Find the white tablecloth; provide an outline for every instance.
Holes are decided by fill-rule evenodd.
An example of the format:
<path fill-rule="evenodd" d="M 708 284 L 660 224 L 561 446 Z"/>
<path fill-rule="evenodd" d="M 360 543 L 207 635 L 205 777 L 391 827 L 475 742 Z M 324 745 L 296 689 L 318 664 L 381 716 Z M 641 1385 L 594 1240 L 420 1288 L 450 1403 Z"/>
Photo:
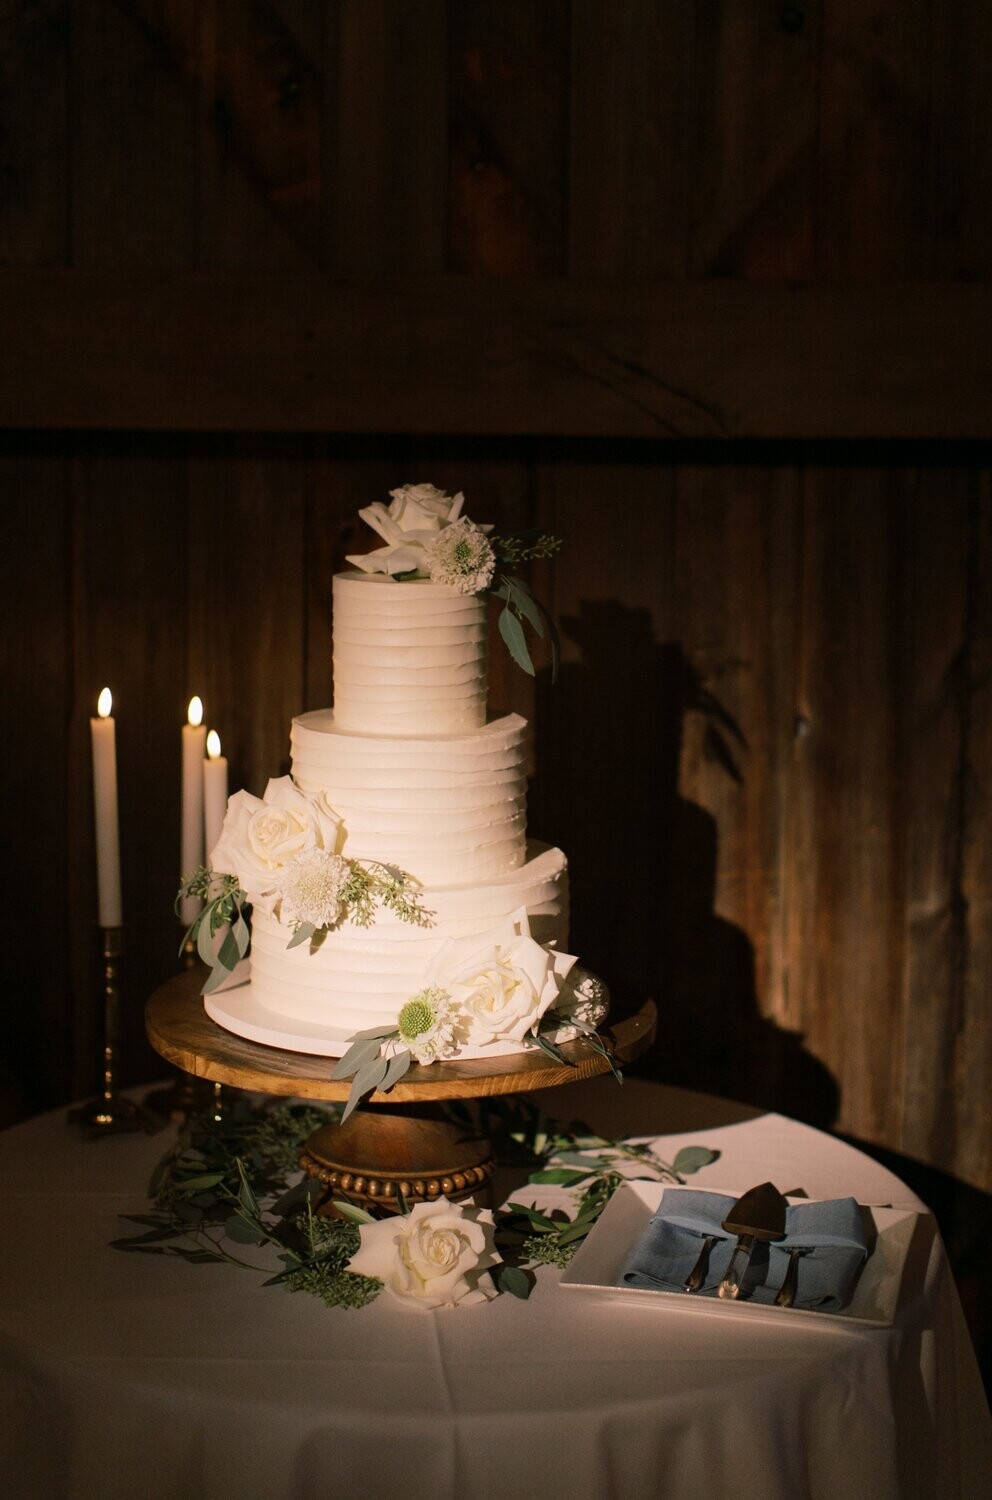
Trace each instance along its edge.
<path fill-rule="evenodd" d="M 331 1310 L 309 1297 L 264 1288 L 251 1273 L 115 1252 L 107 1244 L 123 1230 L 118 1214 L 144 1210 L 144 1183 L 166 1142 L 135 1135 L 85 1143 L 59 1112 L 0 1134 L 4 1219 L 0 1320 L 0 1475 L 10 1500 L 218 1500 L 320 1500 L 324 1497 L 520 1497 L 718 1500 L 754 1493 L 766 1500 L 988 1497 L 992 1490 L 988 1412 L 943 1249 L 935 1240 L 922 1294 L 887 1331 L 792 1323 L 779 1327 L 563 1291 L 554 1270 L 543 1268 L 532 1297 L 432 1315 L 406 1311 L 384 1296 L 364 1311 Z M 775 1114 L 715 1125 L 723 1107 L 699 1096 L 634 1082 L 599 1081 L 559 1092 L 547 1104 L 607 1129 L 667 1130 L 663 1155 L 693 1142 L 717 1147 L 723 1155 L 692 1182 L 717 1187 L 767 1178 L 817 1197 L 854 1193 L 862 1202 L 920 1207 L 899 1179 L 843 1143 Z"/>

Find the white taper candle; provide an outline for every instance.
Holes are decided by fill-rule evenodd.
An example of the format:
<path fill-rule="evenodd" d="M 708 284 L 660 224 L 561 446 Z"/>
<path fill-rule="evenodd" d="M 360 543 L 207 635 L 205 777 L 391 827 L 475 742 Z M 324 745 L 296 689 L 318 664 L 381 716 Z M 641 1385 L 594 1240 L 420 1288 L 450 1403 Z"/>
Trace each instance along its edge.
<path fill-rule="evenodd" d="M 109 688 L 104 688 L 98 698 L 98 717 L 91 719 L 95 824 L 98 884 L 98 913 L 100 926 L 106 928 L 120 927 L 122 922 L 115 722 L 111 715 L 112 697 Z"/>
<path fill-rule="evenodd" d="M 204 779 L 203 770 L 206 730 L 202 724 L 203 706 L 199 696 L 194 696 L 188 704 L 188 722 L 182 727 L 182 801 L 181 824 L 181 878 L 190 875 L 204 863 Z M 181 902 L 181 919 L 187 927 L 198 914 L 201 904 L 197 898 L 187 897 Z"/>
<path fill-rule="evenodd" d="M 228 760 L 222 755 L 220 738 L 216 731 L 210 730 L 206 740 L 207 756 L 203 766 L 204 790 L 205 848 L 207 861 L 220 838 L 227 807 L 228 787 Z"/>

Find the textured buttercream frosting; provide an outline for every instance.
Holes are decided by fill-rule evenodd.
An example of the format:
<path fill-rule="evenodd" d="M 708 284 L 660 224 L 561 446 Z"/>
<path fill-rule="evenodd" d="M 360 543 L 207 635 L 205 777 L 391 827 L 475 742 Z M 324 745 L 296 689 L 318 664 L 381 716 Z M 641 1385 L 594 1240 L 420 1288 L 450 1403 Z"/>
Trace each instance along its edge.
<path fill-rule="evenodd" d="M 333 583 L 333 657 L 335 714 L 338 727 L 360 733 L 387 735 L 447 734 L 480 727 L 486 722 L 487 680 L 487 638 L 486 597 L 459 594 L 448 585 L 417 579 L 399 582 L 385 575 L 354 572 L 335 576 Z"/>
<path fill-rule="evenodd" d="M 379 860 L 399 867 L 424 884 L 444 884 L 491 879 L 516 869 L 525 859 L 526 830 L 525 721 L 517 715 L 504 716 L 474 731 L 441 737 L 379 737 L 343 731 L 332 711 L 318 711 L 293 720 L 291 741 L 293 779 L 311 796 L 322 790 L 342 820 L 347 856 Z"/>

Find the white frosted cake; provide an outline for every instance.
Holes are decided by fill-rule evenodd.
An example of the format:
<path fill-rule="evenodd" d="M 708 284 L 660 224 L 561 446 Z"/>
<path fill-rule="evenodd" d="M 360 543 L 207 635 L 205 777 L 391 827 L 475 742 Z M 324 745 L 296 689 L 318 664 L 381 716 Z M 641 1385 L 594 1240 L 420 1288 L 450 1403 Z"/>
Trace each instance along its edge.
<path fill-rule="evenodd" d="M 214 869 L 236 871 L 252 902 L 249 986 L 221 988 L 206 996 L 207 1011 L 222 1024 L 260 1041 L 336 1057 L 354 1033 L 393 1026 L 402 1007 L 429 984 L 438 956 L 465 955 L 499 929 L 545 950 L 563 977 L 569 970 L 561 961 L 568 937 L 567 863 L 561 850 L 526 841 L 525 721 L 517 715 L 487 716 L 487 595 L 463 593 L 449 583 L 356 570 L 333 579 L 334 708 L 297 716 L 291 728 L 291 780 L 270 783 L 264 805 L 242 793 L 232 800 L 224 835 L 211 860 Z M 424 919 L 414 922 L 383 905 L 366 925 L 347 914 L 312 941 L 295 940 L 301 907 L 291 901 L 283 862 L 300 848 L 314 869 L 365 861 L 408 876 Z M 466 1057 L 521 1051 L 522 1037 L 463 1024 L 456 1055 Z M 229 857 L 234 838 L 264 873 L 245 878 L 239 859 Z M 283 899 L 260 898 L 267 866 Z"/>

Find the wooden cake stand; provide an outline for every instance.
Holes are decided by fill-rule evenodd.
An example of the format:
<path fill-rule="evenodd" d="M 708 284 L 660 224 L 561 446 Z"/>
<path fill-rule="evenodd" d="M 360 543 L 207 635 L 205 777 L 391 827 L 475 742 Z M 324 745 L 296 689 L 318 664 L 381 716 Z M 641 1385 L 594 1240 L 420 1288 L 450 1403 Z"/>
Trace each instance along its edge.
<path fill-rule="evenodd" d="M 608 1062 L 576 1040 L 561 1047 L 574 1066 L 561 1065 L 537 1050 L 506 1057 L 414 1065 L 387 1094 L 376 1092 L 342 1124 L 323 1125 L 309 1137 L 301 1152 L 300 1165 L 307 1174 L 326 1183 L 328 1190 L 321 1212 L 332 1213 L 331 1200 L 337 1192 L 360 1204 L 395 1208 L 397 1189 L 410 1204 L 443 1196 L 454 1201 L 476 1194 L 487 1186 L 496 1165 L 489 1141 L 445 1119 L 442 1102 L 509 1095 L 580 1081 L 609 1071 Z M 277 1049 L 244 1039 L 223 1029 L 206 1015 L 200 994 L 204 970 L 178 974 L 153 994 L 146 1006 L 146 1031 L 152 1047 L 170 1063 L 196 1077 L 245 1090 L 344 1103 L 352 1083 L 331 1077 L 337 1059 Z M 599 1032 L 620 1065 L 631 1062 L 649 1046 L 656 1032 L 657 1014 L 654 1003 L 648 1000 L 637 1015 Z"/>

